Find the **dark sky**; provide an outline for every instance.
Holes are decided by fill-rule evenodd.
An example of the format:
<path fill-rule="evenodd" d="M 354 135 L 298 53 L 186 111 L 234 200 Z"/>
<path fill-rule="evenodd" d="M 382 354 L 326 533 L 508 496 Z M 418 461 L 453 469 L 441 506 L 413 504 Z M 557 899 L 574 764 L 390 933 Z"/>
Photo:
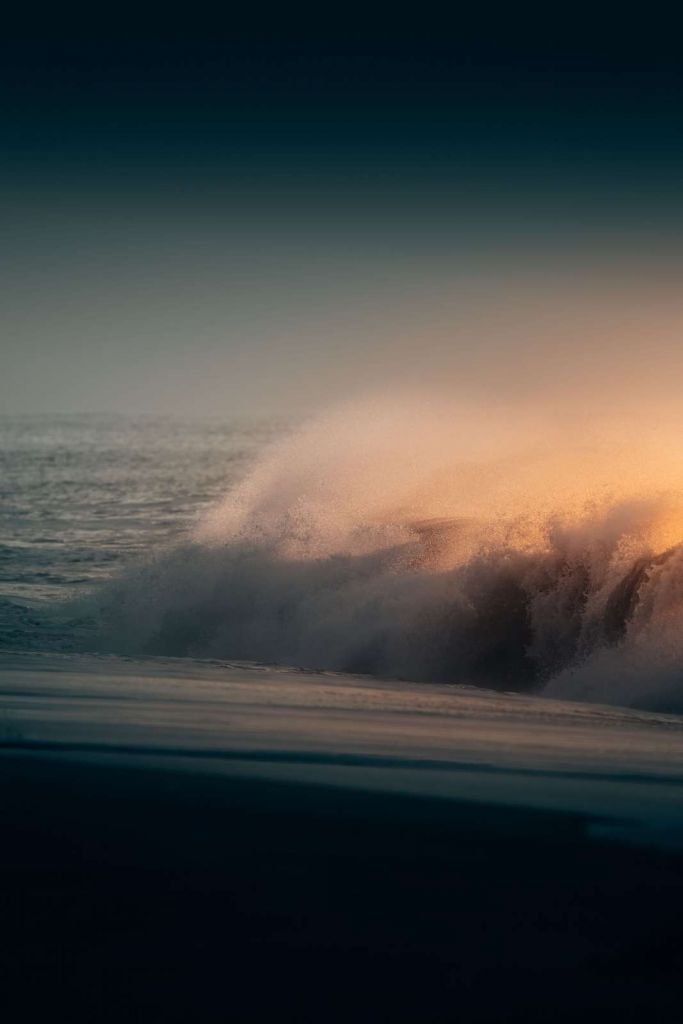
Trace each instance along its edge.
<path fill-rule="evenodd" d="M 172 15 L 92 9 L 69 22 L 61 11 L 49 18 L 29 12 L 22 25 L 5 25 L 0 54 L 4 295 L 3 333 L 8 370 L 0 397 L 11 410 L 110 406 L 125 409 L 269 407 L 313 399 L 320 389 L 355 386 L 348 358 L 381 378 L 398 324 L 440 334 L 439 353 L 463 307 L 458 297 L 498 294 L 518 271 L 574 277 L 591 260 L 619 275 L 619 260 L 653 261 L 646 275 L 674 266 L 679 238 L 683 152 L 683 76 L 676 28 L 643 12 L 615 20 L 567 6 L 523 18 L 510 4 L 504 13 L 485 7 L 476 14 L 454 8 L 446 22 L 426 9 L 380 16 L 347 8 L 302 14 L 261 8 L 248 17 L 231 11 L 216 22 L 196 7 L 174 21 Z M 470 358 L 461 332 L 450 353 Z M 424 311 L 438 309 L 438 331 Z"/>
<path fill-rule="evenodd" d="M 63 164 L 86 171 L 111 161 L 140 170 L 156 161 L 171 161 L 175 168 L 200 165 L 240 172 L 313 163 L 318 171 L 340 166 L 356 175 L 398 163 L 397 172 L 444 175 L 493 161 L 558 167 L 567 159 L 573 167 L 623 160 L 625 172 L 682 158 L 683 75 L 675 26 L 621 14 L 618 21 L 547 8 L 542 19 L 485 8 L 479 16 L 455 13 L 445 23 L 417 11 L 372 19 L 365 13 L 318 11 L 316 18 L 259 10 L 251 20 L 227 17 L 217 23 L 185 12 L 184 20 L 92 15 L 85 23 L 49 25 L 37 16 L 33 26 L 5 35 L 2 58 L 3 136 L 12 161 L 36 171 L 38 162 Z"/>

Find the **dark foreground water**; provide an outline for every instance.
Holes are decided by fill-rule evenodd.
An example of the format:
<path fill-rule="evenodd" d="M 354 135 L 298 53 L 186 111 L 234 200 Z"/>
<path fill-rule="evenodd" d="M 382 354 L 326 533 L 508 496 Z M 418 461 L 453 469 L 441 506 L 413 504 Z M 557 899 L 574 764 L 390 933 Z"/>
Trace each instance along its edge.
<path fill-rule="evenodd" d="M 94 1021 L 404 1021 L 503 1022 L 676 1020 L 683 989 L 683 728 L 679 718 L 453 687 L 392 683 L 223 663 L 19 653 L 0 656 L 0 888 L 2 993 L 12 1019 L 64 1018 Z"/>

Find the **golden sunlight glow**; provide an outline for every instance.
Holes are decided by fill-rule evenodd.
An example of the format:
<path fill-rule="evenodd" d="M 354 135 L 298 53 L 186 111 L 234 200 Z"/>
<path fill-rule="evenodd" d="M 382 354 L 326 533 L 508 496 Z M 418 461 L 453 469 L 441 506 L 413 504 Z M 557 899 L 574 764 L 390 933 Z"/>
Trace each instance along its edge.
<path fill-rule="evenodd" d="M 402 396 L 401 400 L 358 402 L 316 420 L 276 447 L 241 487 L 199 525 L 198 538 L 207 544 L 225 543 L 237 537 L 268 543 L 286 558 L 317 558 L 337 554 L 361 554 L 428 536 L 429 561 L 436 567 L 460 563 L 479 549 L 503 545 L 527 550 L 542 549 L 560 532 L 574 545 L 619 544 L 635 553 L 661 550 L 683 541 L 683 459 L 676 440 L 683 435 L 679 416 L 628 415 L 621 418 L 582 414 L 581 423 L 564 410 L 530 412 L 509 408 L 485 409 Z M 437 524 L 441 523 L 441 540 L 436 544 Z"/>

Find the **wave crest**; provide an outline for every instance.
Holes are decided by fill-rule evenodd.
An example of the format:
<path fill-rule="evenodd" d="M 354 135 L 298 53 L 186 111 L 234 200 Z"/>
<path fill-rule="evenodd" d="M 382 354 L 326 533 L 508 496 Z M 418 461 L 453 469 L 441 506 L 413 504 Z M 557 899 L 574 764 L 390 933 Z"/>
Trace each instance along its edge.
<path fill-rule="evenodd" d="M 250 476 L 200 523 L 193 538 L 114 582 L 96 599 L 102 644 L 118 652 L 253 660 L 402 678 L 481 685 L 669 709 L 683 706 L 681 628 L 683 589 L 683 482 L 675 448 L 658 442 L 649 452 L 622 433 L 580 446 L 563 444 L 555 427 L 511 420 L 510 414 L 416 409 L 376 403 L 346 408 L 307 427 L 268 453 Z"/>

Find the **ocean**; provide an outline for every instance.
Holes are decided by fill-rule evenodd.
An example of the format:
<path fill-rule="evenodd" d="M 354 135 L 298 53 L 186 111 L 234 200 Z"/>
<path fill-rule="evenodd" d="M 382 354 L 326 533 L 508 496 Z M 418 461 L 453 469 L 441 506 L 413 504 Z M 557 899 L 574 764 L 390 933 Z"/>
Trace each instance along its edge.
<path fill-rule="evenodd" d="M 81 415 L 0 416 L 0 647 L 70 650 L 75 642 L 67 620 L 55 623 L 45 614 L 84 593 L 91 593 L 130 564 L 178 541 L 196 520 L 202 510 L 220 497 L 245 474 L 262 447 L 285 429 L 281 422 L 174 420 L 165 416 Z"/>
<path fill-rule="evenodd" d="M 681 996 L 681 872 L 683 861 L 683 719 L 677 714 L 679 649 L 675 641 L 678 549 L 636 545 L 643 524 L 662 523 L 661 506 L 629 504 L 547 531 L 466 514 L 450 490 L 458 514 L 440 516 L 443 469 L 387 442 L 386 424 L 358 420 L 344 415 L 296 428 L 284 422 L 108 416 L 5 417 L 0 422 L 0 838 L 3 992 L 27 1020 L 41 1006 L 68 1006 L 88 1020 L 187 1020 L 538 1021 L 675 1019 Z M 438 498 L 424 499 L 438 469 Z"/>

